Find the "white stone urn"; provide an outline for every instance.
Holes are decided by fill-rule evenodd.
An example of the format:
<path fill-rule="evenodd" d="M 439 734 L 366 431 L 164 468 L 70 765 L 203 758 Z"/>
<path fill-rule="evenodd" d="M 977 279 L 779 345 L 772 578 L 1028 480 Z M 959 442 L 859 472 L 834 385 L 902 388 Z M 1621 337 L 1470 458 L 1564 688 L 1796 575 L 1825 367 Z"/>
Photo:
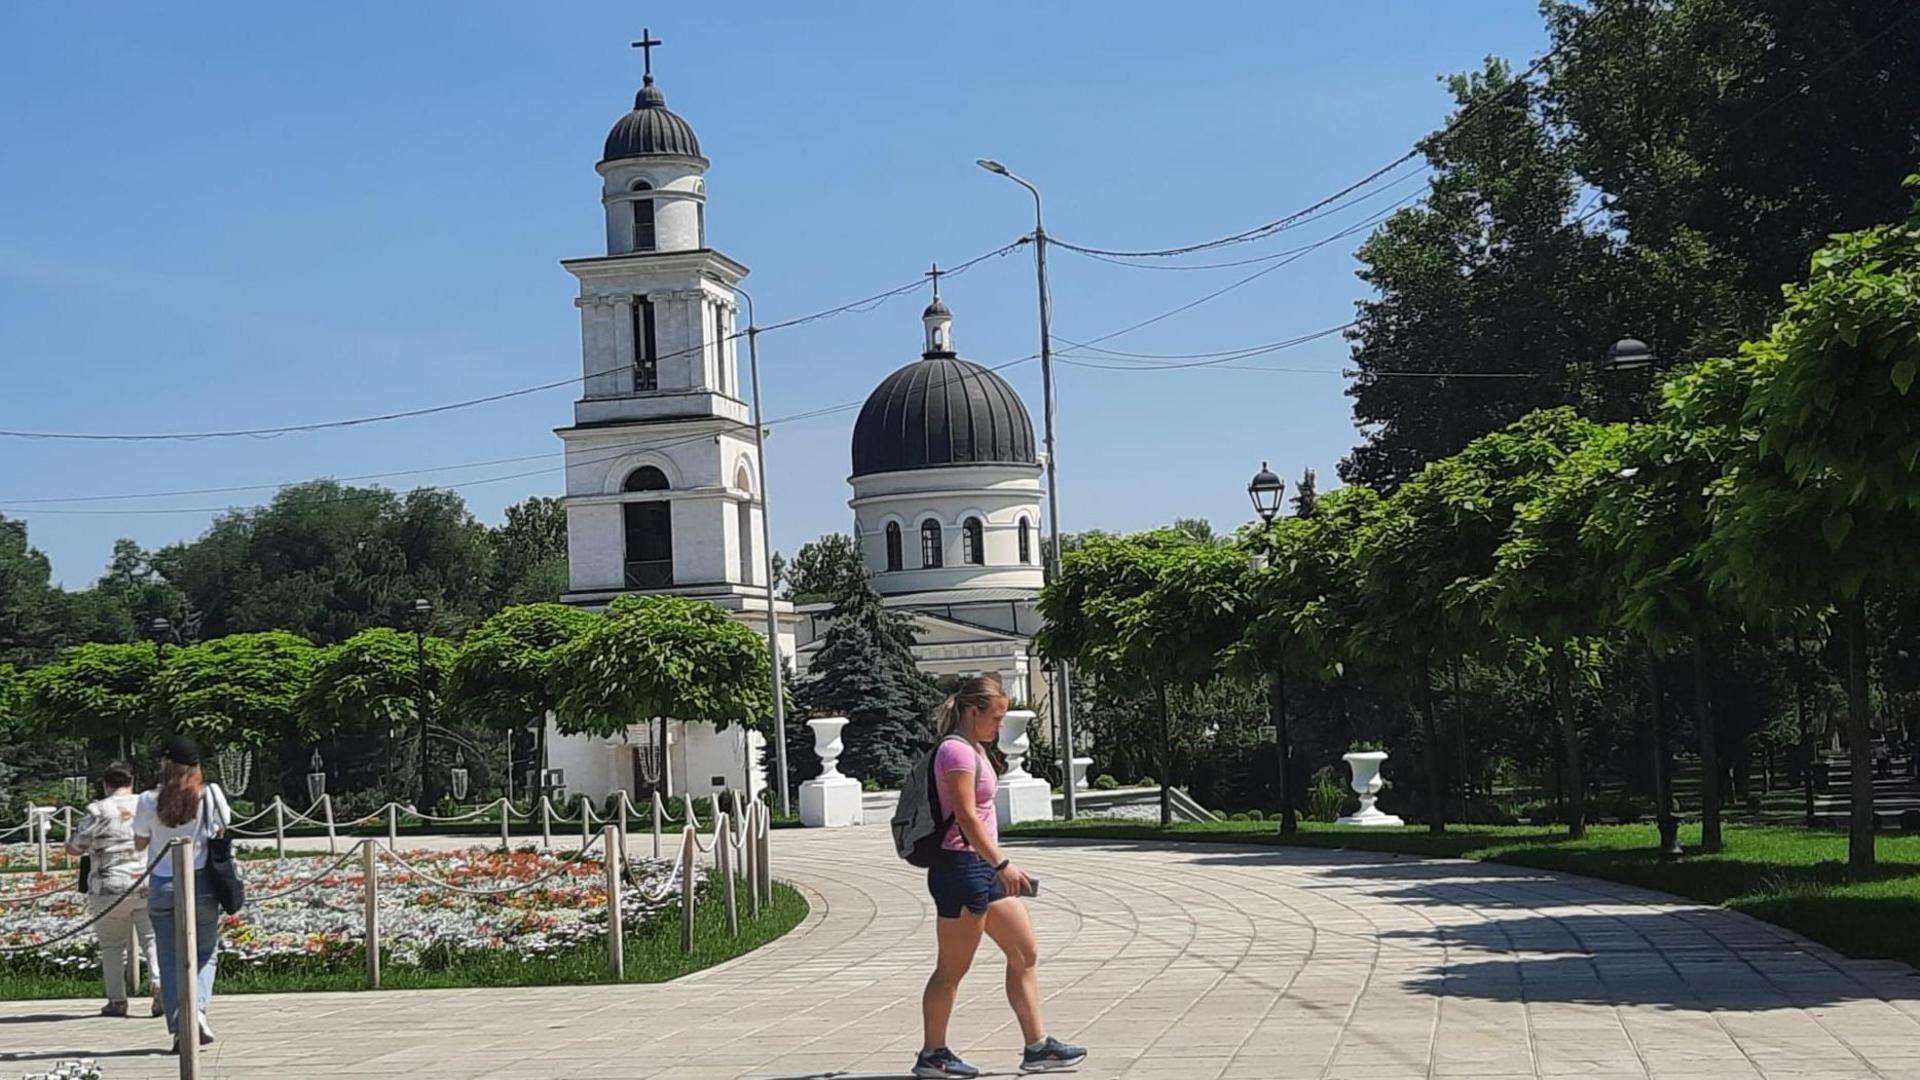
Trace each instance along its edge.
<path fill-rule="evenodd" d="M 800 814 L 802 825 L 808 827 L 839 827 L 862 824 L 864 818 L 861 782 L 839 772 L 837 762 L 843 751 L 842 731 L 849 721 L 843 717 L 814 718 L 806 722 L 815 735 L 815 750 L 821 761 L 822 771 L 819 776 L 800 785 Z"/>
<path fill-rule="evenodd" d="M 1023 765 L 1032 744 L 1027 730 L 1035 717 L 1033 712 L 1025 710 L 1010 710 L 1005 715 L 997 739 L 999 749 L 1005 755 L 1007 763 L 1002 780 L 1026 779 L 1030 775 Z"/>
<path fill-rule="evenodd" d="M 1375 804 L 1378 793 L 1385 786 L 1379 770 L 1389 756 L 1385 751 L 1362 751 L 1343 754 L 1343 759 L 1351 768 L 1353 789 L 1360 799 L 1361 805 L 1357 813 L 1339 818 L 1337 824 L 1353 826 L 1404 826 L 1402 818 L 1379 811 Z"/>
<path fill-rule="evenodd" d="M 1073 786 L 1077 790 L 1085 790 L 1089 788 L 1089 782 L 1087 775 L 1094 760 L 1090 757 L 1074 757 L 1070 763 L 1070 774 Z"/>
<path fill-rule="evenodd" d="M 844 751 L 842 731 L 849 722 L 846 718 L 813 718 L 806 722 L 815 734 L 815 751 L 822 763 L 821 779 L 841 777 L 837 767 L 837 761 Z"/>
<path fill-rule="evenodd" d="M 1029 729 L 1036 715 L 1031 710 L 1010 710 L 1005 714 L 997 740 L 998 747 L 1007 759 L 1007 771 L 999 778 L 995 801 L 998 823 L 1003 826 L 1023 821 L 1051 819 L 1053 810 L 1051 788 L 1046 780 L 1030 775 L 1023 764 L 1031 748 Z"/>

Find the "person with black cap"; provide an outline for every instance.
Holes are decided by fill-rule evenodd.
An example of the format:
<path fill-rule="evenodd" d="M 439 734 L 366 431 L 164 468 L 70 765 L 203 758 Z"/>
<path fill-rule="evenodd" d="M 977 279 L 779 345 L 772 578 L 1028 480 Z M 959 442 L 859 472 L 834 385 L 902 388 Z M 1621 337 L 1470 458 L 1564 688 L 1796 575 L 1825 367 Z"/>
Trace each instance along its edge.
<path fill-rule="evenodd" d="M 175 885 L 169 851 L 174 840 L 187 841 L 192 845 L 195 872 L 196 986 L 193 1028 L 203 1046 L 215 1040 L 206 1012 L 210 1004 L 217 962 L 220 909 L 207 868 L 208 840 L 224 833 L 232 815 L 221 787 L 204 780 L 199 747 L 190 737 L 178 736 L 167 742 L 162 754 L 163 773 L 159 787 L 140 795 L 133 826 L 136 848 L 145 851 L 152 867 L 148 908 L 156 937 L 159 973 L 168 1030 L 175 1036 L 176 1049 L 181 1036 L 182 988 L 177 985 L 176 961 Z"/>
<path fill-rule="evenodd" d="M 98 918 L 95 925 L 107 1001 L 100 1014 L 109 1017 L 128 1017 L 129 972 L 133 958 L 144 955 L 151 966 L 156 956 L 153 930 L 149 920 L 145 883 L 136 886 L 145 864 L 137 850 L 133 827 L 138 800 L 132 790 L 133 778 L 129 765 L 114 761 L 100 775 L 104 797 L 88 805 L 85 818 L 66 844 L 70 854 L 87 856 L 85 888 L 91 910 Z M 151 1016 L 164 1015 L 157 970 L 148 972 L 153 995 Z"/>

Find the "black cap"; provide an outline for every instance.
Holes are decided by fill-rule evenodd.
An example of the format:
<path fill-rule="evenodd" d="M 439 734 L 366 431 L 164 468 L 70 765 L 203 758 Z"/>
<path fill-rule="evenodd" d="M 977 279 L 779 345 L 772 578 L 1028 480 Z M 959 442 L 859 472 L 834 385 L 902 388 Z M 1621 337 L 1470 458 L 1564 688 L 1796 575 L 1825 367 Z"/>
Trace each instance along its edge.
<path fill-rule="evenodd" d="M 167 742 L 162 752 L 162 758 L 167 761 L 184 766 L 198 766 L 201 762 L 200 746 L 191 738 L 183 735 L 174 737 Z"/>

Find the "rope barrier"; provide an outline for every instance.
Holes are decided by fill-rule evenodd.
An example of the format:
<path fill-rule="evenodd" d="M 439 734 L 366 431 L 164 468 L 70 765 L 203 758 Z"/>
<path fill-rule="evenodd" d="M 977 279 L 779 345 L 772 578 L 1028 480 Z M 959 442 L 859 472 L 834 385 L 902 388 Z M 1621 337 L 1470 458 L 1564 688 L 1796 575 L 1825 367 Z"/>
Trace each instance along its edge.
<path fill-rule="evenodd" d="M 335 872 L 348 861 L 356 856 L 360 846 L 371 841 L 361 840 L 349 848 L 348 852 L 326 869 L 289 888 L 280 891 L 246 898 L 249 903 L 258 903 L 285 897 L 301 891 L 314 885 Z"/>
<path fill-rule="evenodd" d="M 11 955 L 42 950 L 67 940 L 90 928 L 124 903 L 150 878 L 159 861 L 154 859 L 126 891 L 116 897 L 112 903 L 76 926 L 54 937 L 31 943 L 14 946 L 0 946 L 0 955 Z M 188 842 L 175 840 L 172 845 Z"/>

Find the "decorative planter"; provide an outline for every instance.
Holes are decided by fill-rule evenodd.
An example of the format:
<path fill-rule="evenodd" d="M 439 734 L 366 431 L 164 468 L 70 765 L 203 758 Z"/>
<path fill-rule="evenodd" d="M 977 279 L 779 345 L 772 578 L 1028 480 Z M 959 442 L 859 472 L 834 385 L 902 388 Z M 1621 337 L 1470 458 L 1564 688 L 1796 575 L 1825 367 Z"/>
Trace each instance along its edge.
<path fill-rule="evenodd" d="M 998 822 L 1002 826 L 1024 821 L 1049 819 L 1052 815 L 1052 797 L 1049 782 L 1029 774 L 1023 765 L 1031 747 L 1029 728 L 1036 716 L 1030 710 L 1009 710 L 1004 717 L 997 741 L 999 749 L 1007 757 L 1007 770 L 999 779 L 995 800 Z"/>
<path fill-rule="evenodd" d="M 800 814 L 802 825 L 808 827 L 837 827 L 862 824 L 863 818 L 863 795 L 860 782 L 839 772 L 837 762 L 843 751 L 842 731 L 849 722 L 845 717 L 814 718 L 806 722 L 815 735 L 815 749 L 823 767 L 820 776 L 800 784 Z"/>
<path fill-rule="evenodd" d="M 1379 770 L 1390 755 L 1382 751 L 1349 752 L 1342 757 L 1351 769 L 1353 789 L 1360 799 L 1361 805 L 1357 813 L 1339 818 L 1337 824 L 1353 826 L 1401 826 L 1405 823 L 1397 816 L 1384 813 L 1375 806 L 1377 795 L 1385 784 Z"/>
<path fill-rule="evenodd" d="M 1078 790 L 1085 790 L 1089 788 L 1087 774 L 1093 761 L 1092 757 L 1074 757 L 1070 763 L 1070 771 L 1073 787 Z"/>

